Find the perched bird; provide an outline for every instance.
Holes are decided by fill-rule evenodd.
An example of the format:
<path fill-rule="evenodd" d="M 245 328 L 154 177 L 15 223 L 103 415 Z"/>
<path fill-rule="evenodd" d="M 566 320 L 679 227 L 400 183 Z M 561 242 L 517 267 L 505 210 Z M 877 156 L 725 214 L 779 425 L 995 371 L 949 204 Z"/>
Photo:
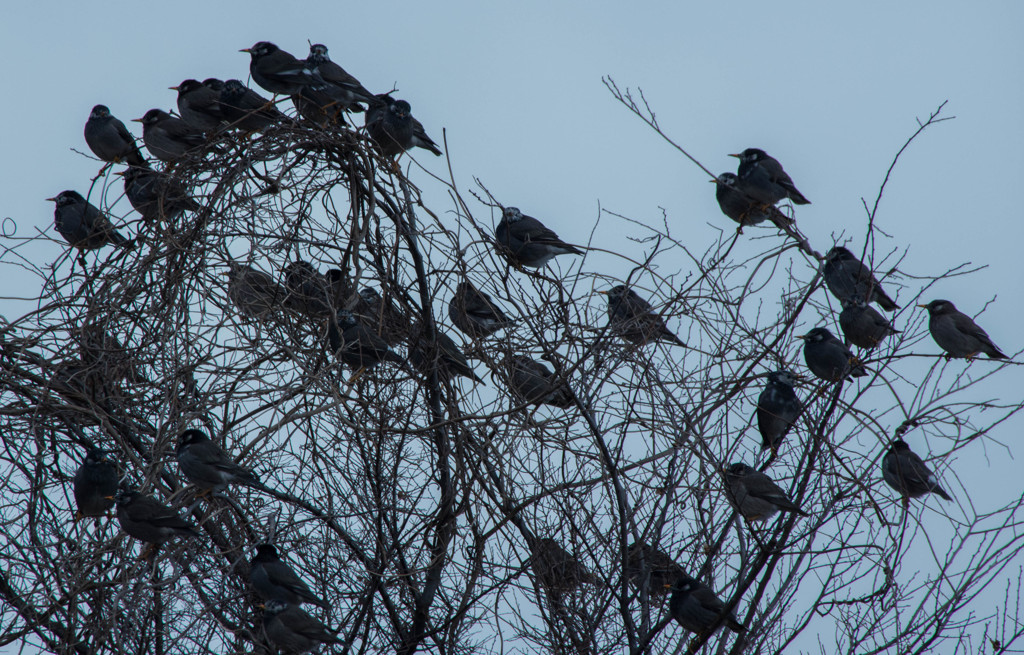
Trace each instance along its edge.
<path fill-rule="evenodd" d="M 233 79 L 225 81 L 220 94 L 220 104 L 221 110 L 229 126 L 240 129 L 246 132 L 252 132 L 262 130 L 273 124 L 287 121 L 288 117 L 276 108 L 270 100 L 242 84 L 239 80 Z"/>
<path fill-rule="evenodd" d="M 613 333 L 634 344 L 643 345 L 657 341 L 685 346 L 685 343 L 669 330 L 661 316 L 654 312 L 652 306 L 645 300 L 625 285 L 617 285 L 609 290 L 599 292 L 607 295 L 607 309 L 610 328 Z"/>
<path fill-rule="evenodd" d="M 143 124 L 143 140 L 147 148 L 154 157 L 165 162 L 173 162 L 180 158 L 190 151 L 199 147 L 206 143 L 207 137 L 203 131 L 159 109 L 151 109 L 140 119 L 132 119 Z"/>
<path fill-rule="evenodd" d="M 386 94 L 376 96 L 375 107 L 365 113 L 365 125 L 369 136 L 378 146 L 385 156 L 396 156 L 414 147 L 420 147 L 428 150 L 439 157 L 442 153 L 433 140 L 426 134 L 422 124 L 411 115 L 411 106 L 406 100 L 394 100 Z"/>
<path fill-rule="evenodd" d="M 757 400 L 756 417 L 759 430 L 762 437 L 762 450 L 771 449 L 775 452 L 803 410 L 803 406 L 793 389 L 797 379 L 794 374 L 785 369 L 768 373 L 768 382 Z"/>
<path fill-rule="evenodd" d="M 162 219 L 170 221 L 179 216 L 184 212 L 197 210 L 201 207 L 187 192 L 183 184 L 176 178 L 170 176 L 166 173 L 149 168 L 130 166 L 123 173 L 125 195 L 135 210 L 148 222 Z"/>
<path fill-rule="evenodd" d="M 884 291 L 870 269 L 854 256 L 846 247 L 836 246 L 827 252 L 823 269 L 823 277 L 830 292 L 841 302 L 853 296 L 863 298 L 867 302 L 875 302 L 886 311 L 893 311 L 900 308 Z"/>
<path fill-rule="evenodd" d="M 930 492 L 935 493 L 947 501 L 953 500 L 940 486 L 936 477 L 929 468 L 917 454 L 912 451 L 907 443 L 900 439 L 894 439 L 882 460 L 882 468 L 883 478 L 888 485 L 902 495 L 905 503 L 911 498 L 918 498 Z"/>
<path fill-rule="evenodd" d="M 462 281 L 457 286 L 455 294 L 449 303 L 448 310 L 449 316 L 455 326 L 472 338 L 480 338 L 488 336 L 499 330 L 511 326 L 514 322 L 506 316 L 499 306 L 495 304 L 489 295 L 476 289 L 469 281 Z"/>
<path fill-rule="evenodd" d="M 665 552 L 641 541 L 630 545 L 627 549 L 627 559 L 624 573 L 627 579 L 637 587 L 641 586 L 645 575 L 649 575 L 649 592 L 651 596 L 663 596 L 668 593 L 668 589 L 678 580 L 686 576 L 685 570 Z"/>
<path fill-rule="evenodd" d="M 846 338 L 853 344 L 866 349 L 873 349 L 886 337 L 901 332 L 893 327 L 891 323 L 872 307 L 860 296 L 853 296 L 843 301 L 843 309 L 839 317 L 840 326 Z"/>
<path fill-rule="evenodd" d="M 98 374 L 106 384 L 126 381 L 135 384 L 145 383 L 146 379 L 136 358 L 128 352 L 117 338 L 106 331 L 101 322 L 86 322 L 79 327 L 69 329 L 73 335 L 77 330 L 81 364 L 87 372 Z"/>
<path fill-rule="evenodd" d="M 805 335 L 796 337 L 805 341 L 803 351 L 805 360 L 808 367 L 816 377 L 826 381 L 835 382 L 856 377 L 862 377 L 868 374 L 867 370 L 852 353 L 846 345 L 825 328 L 815 328 Z"/>
<path fill-rule="evenodd" d="M 671 587 L 672 593 L 669 605 L 670 615 L 686 630 L 702 635 L 709 632 L 713 627 L 724 624 L 730 630 L 737 633 L 744 632 L 747 628 L 737 620 L 734 612 L 725 613 L 725 603 L 706 585 L 684 573 Z"/>
<path fill-rule="evenodd" d="M 529 537 L 528 542 L 531 553 L 530 564 L 541 586 L 553 593 L 572 592 L 582 584 L 599 584 L 599 579 L 590 572 L 571 554 L 562 547 L 555 539 L 548 537 Z"/>
<path fill-rule="evenodd" d="M 519 402 L 530 403 L 535 405 L 546 404 L 565 409 L 575 406 L 575 396 L 568 384 L 557 376 L 543 364 L 523 355 L 511 355 L 505 359 L 505 365 L 508 371 L 508 384 L 513 395 Z"/>
<path fill-rule="evenodd" d="M 436 339 L 433 343 L 424 335 L 425 330 L 419 328 L 413 331 L 414 336 L 410 341 L 408 357 L 410 363 L 425 376 L 429 376 L 435 366 L 440 380 L 451 381 L 457 376 L 463 376 L 478 382 L 484 381 L 476 375 L 465 355 L 456 343 L 447 335 L 435 327 L 434 335 Z"/>
<path fill-rule="evenodd" d="M 178 92 L 177 105 L 181 118 L 192 127 L 207 132 L 215 131 L 224 125 L 225 119 L 220 104 L 220 98 L 224 83 L 215 78 L 210 78 L 202 82 L 192 79 L 184 80 L 179 86 L 169 88 Z"/>
<path fill-rule="evenodd" d="M 101 248 L 109 243 L 122 247 L 131 247 L 130 242 L 115 229 L 106 215 L 87 201 L 78 193 L 72 190 L 66 190 L 47 200 L 56 203 L 54 215 L 54 223 L 58 232 L 70 245 L 83 251 Z"/>
<path fill-rule="evenodd" d="M 285 285 L 289 292 L 286 303 L 290 308 L 299 313 L 314 319 L 325 319 L 332 315 L 335 306 L 330 296 L 330 284 L 327 278 L 306 261 L 298 260 L 287 265 L 284 271 L 285 275 Z"/>
<path fill-rule="evenodd" d="M 271 599 L 264 606 L 263 626 L 267 637 L 277 648 L 285 653 L 294 654 L 310 652 L 323 643 L 341 643 L 336 634 L 328 629 L 322 622 L 307 613 L 298 606 L 279 599 Z"/>
<path fill-rule="evenodd" d="M 94 154 L 103 161 L 111 163 L 125 163 L 132 166 L 147 167 L 148 164 L 139 151 L 134 138 L 122 121 L 111 115 L 109 109 L 104 105 L 97 105 L 93 107 L 84 129 L 84 136 L 87 144 Z"/>
<path fill-rule="evenodd" d="M 174 510 L 161 503 L 153 497 L 141 494 L 136 490 L 128 488 L 121 488 L 115 497 L 117 508 L 117 517 L 124 532 L 135 539 L 158 545 L 176 536 L 200 536 L 194 525 L 183 518 Z"/>
<path fill-rule="evenodd" d="M 323 86 L 317 86 L 316 91 L 329 97 L 341 110 L 349 110 L 357 106 L 360 102 L 369 104 L 377 101 L 376 96 L 362 86 L 358 80 L 329 58 L 327 46 L 321 44 L 312 44 L 308 55 L 305 61 L 306 68 L 323 83 Z"/>
<path fill-rule="evenodd" d="M 285 302 L 289 293 L 269 275 L 246 265 L 231 261 L 228 265 L 228 296 L 244 316 L 255 318 L 268 318 L 276 312 Z"/>
<path fill-rule="evenodd" d="M 748 521 L 764 521 L 781 510 L 805 516 L 809 516 L 788 498 L 785 492 L 766 475 L 743 463 L 734 463 L 725 469 L 725 486 L 726 496 L 731 505 Z"/>
<path fill-rule="evenodd" d="M 98 448 L 91 448 L 74 476 L 74 484 L 73 488 L 77 509 L 75 520 L 83 518 L 104 516 L 110 508 L 114 506 L 114 497 L 118 489 L 118 477 L 116 466 L 107 457 L 105 452 Z"/>
<path fill-rule="evenodd" d="M 406 316 L 396 305 L 392 296 L 385 300 L 377 290 L 371 287 L 363 287 L 358 293 L 352 310 L 360 322 L 386 341 L 389 346 L 393 346 L 406 340 L 410 333 L 410 321 Z"/>
<path fill-rule="evenodd" d="M 179 469 L 189 481 L 205 492 L 220 493 L 230 484 L 240 484 L 251 487 L 262 488 L 256 475 L 250 470 L 236 463 L 221 446 L 214 442 L 202 431 L 195 429 L 188 429 L 180 435 L 176 453 Z"/>
<path fill-rule="evenodd" d="M 989 358 L 1002 359 L 1008 358 L 992 341 L 987 333 L 968 316 L 958 310 L 949 300 L 933 300 L 927 304 L 918 306 L 929 310 L 929 330 L 936 343 L 947 353 L 947 357 L 971 359 L 980 353 L 985 353 Z"/>
<path fill-rule="evenodd" d="M 522 214 L 518 208 L 507 207 L 503 209 L 503 216 L 496 228 L 495 235 L 499 251 L 503 255 L 514 265 L 535 268 L 541 268 L 556 256 L 564 254 L 584 254 L 579 249 L 560 240 L 554 232 L 546 227 L 538 220 L 530 216 Z"/>
<path fill-rule="evenodd" d="M 783 214 L 772 205 L 757 200 L 747 189 L 749 184 L 732 173 L 727 172 L 720 174 L 716 180 L 716 199 L 723 214 L 739 224 L 739 228 L 756 225 L 770 219 L 775 225 L 781 228 L 793 224 L 792 220 Z"/>
<path fill-rule="evenodd" d="M 744 186 L 744 191 L 756 200 L 769 205 L 773 205 L 788 197 L 796 204 L 811 204 L 796 188 L 791 178 L 784 170 L 781 164 L 762 150 L 754 148 L 748 148 L 741 153 L 728 155 L 740 159 L 737 174 Z"/>
<path fill-rule="evenodd" d="M 387 342 L 368 328 L 358 322 L 353 314 L 349 310 L 341 309 L 337 311 L 337 321 L 329 321 L 328 340 L 332 353 L 341 359 L 343 363 L 359 372 L 367 368 L 371 368 L 383 361 L 388 361 L 405 366 L 405 360 L 389 348 Z"/>
<path fill-rule="evenodd" d="M 276 599 L 289 604 L 298 605 L 302 603 L 310 603 L 329 610 L 330 605 L 315 595 L 288 564 L 280 559 L 277 549 L 272 544 L 262 544 L 257 547 L 256 553 L 250 561 L 250 581 L 253 587 L 262 598 L 267 601 Z"/>
<path fill-rule="evenodd" d="M 362 297 L 355 293 L 354 286 L 348 275 L 340 269 L 329 269 L 325 275 L 328 285 L 328 294 L 335 308 L 349 308 L 356 305 L 357 299 L 362 299 Z"/>
<path fill-rule="evenodd" d="M 261 41 L 250 48 L 239 50 L 250 54 L 250 73 L 253 79 L 260 87 L 274 94 L 293 95 L 301 93 L 303 89 L 318 80 L 304 62 L 269 42 Z"/>

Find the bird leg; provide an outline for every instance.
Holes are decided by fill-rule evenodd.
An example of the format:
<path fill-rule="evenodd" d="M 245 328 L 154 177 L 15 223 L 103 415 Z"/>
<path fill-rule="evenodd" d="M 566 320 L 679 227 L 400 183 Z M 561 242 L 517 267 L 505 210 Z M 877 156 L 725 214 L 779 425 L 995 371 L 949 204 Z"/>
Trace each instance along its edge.
<path fill-rule="evenodd" d="M 365 372 L 367 370 L 365 366 L 362 366 L 355 372 L 349 380 L 348 383 L 349 386 L 352 386 Z"/>

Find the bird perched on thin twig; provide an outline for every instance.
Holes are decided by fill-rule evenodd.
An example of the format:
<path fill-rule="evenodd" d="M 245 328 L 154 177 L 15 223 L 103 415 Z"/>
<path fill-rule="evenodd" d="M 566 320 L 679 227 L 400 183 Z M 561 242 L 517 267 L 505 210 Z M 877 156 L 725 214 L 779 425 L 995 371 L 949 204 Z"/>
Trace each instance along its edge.
<path fill-rule="evenodd" d="M 518 401 L 537 405 L 546 404 L 565 409 L 575 406 L 575 397 L 573 391 L 564 380 L 558 377 L 543 364 L 523 355 L 510 355 L 504 361 L 507 371 L 509 389 Z"/>
<path fill-rule="evenodd" d="M 360 84 L 358 80 L 329 58 L 327 46 L 320 44 L 312 44 L 304 65 L 320 83 L 306 88 L 301 95 L 310 97 L 321 103 L 325 99 L 339 110 L 347 111 L 360 108 L 357 103 L 372 103 L 379 102 L 377 97 Z"/>
<path fill-rule="evenodd" d="M 882 462 L 882 468 L 883 478 L 887 484 L 903 496 L 904 504 L 908 503 L 910 498 L 918 498 L 930 492 L 938 495 L 949 502 L 953 499 L 939 485 L 937 478 L 919 456 L 911 450 L 908 444 L 901 439 L 895 439 L 884 456 Z"/>
<path fill-rule="evenodd" d="M 675 621 L 685 629 L 703 636 L 716 626 L 725 625 L 730 630 L 737 633 L 744 632 L 747 628 L 738 621 L 733 611 L 725 613 L 725 603 L 706 585 L 684 573 L 671 587 L 672 593 L 669 606 L 670 614 Z"/>
<path fill-rule="evenodd" d="M 797 338 L 804 340 L 804 357 L 808 367 L 816 377 L 826 381 L 835 382 L 868 375 L 867 369 L 853 354 L 848 347 L 828 330 L 822 327 L 818 327 Z"/>
<path fill-rule="evenodd" d="M 649 576 L 649 582 L 648 589 L 651 596 L 661 597 L 667 594 L 671 586 L 686 574 L 684 568 L 662 550 L 641 541 L 630 545 L 627 549 L 627 558 L 624 574 L 633 585 L 640 587 L 644 580 L 645 575 Z"/>
<path fill-rule="evenodd" d="M 855 296 L 862 298 L 867 302 L 875 302 L 886 311 L 894 311 L 900 307 L 886 294 L 870 269 L 854 256 L 852 252 L 841 246 L 834 246 L 826 255 L 822 271 L 826 285 L 832 294 L 841 302 Z"/>
<path fill-rule="evenodd" d="M 555 539 L 548 537 L 539 538 L 531 536 L 527 539 L 531 554 L 530 564 L 541 586 L 554 593 L 572 592 L 582 584 L 597 585 L 599 581 L 579 560 L 562 547 Z"/>
<path fill-rule="evenodd" d="M 797 189 L 791 178 L 784 170 L 781 164 L 762 150 L 755 148 L 747 148 L 742 153 L 728 155 L 740 159 L 737 175 L 744 185 L 745 192 L 757 200 L 768 205 L 774 205 L 788 196 L 795 204 L 811 204 Z"/>
<path fill-rule="evenodd" d="M 599 292 L 607 295 L 607 309 L 610 328 L 613 333 L 634 344 L 643 345 L 657 341 L 685 346 L 684 342 L 668 329 L 662 317 L 656 313 L 648 302 L 625 285 L 617 285 L 609 290 Z"/>
<path fill-rule="evenodd" d="M 170 221 L 187 211 L 195 211 L 201 207 L 187 192 L 183 184 L 176 178 L 170 176 L 166 173 L 149 168 L 130 166 L 123 173 L 125 194 L 134 209 L 147 221 L 165 220 Z"/>
<path fill-rule="evenodd" d="M 169 89 L 177 91 L 177 105 L 180 116 L 187 123 L 193 127 L 206 132 L 213 132 L 224 126 L 225 118 L 220 105 L 220 98 L 224 83 L 215 78 L 209 78 L 202 82 L 192 79 L 185 80 L 180 84 Z"/>
<path fill-rule="evenodd" d="M 253 79 L 260 87 L 274 94 L 293 95 L 301 93 L 306 87 L 317 82 L 317 78 L 304 62 L 270 42 L 261 41 L 248 48 L 239 51 L 250 54 L 250 73 Z"/>
<path fill-rule="evenodd" d="M 762 437 L 762 450 L 771 449 L 776 452 L 781 443 L 803 411 L 803 406 L 793 389 L 798 377 L 785 369 L 768 373 L 768 381 L 757 402 L 756 417 L 759 430 Z"/>
<path fill-rule="evenodd" d="M 176 536 L 187 536 L 196 537 L 200 536 L 194 525 L 183 518 L 174 510 L 150 496 L 141 494 L 136 489 L 122 488 L 116 493 L 117 517 L 124 532 L 136 539 L 156 545 L 161 544 Z"/>
<path fill-rule="evenodd" d="M 70 245 L 82 251 L 101 248 L 109 243 L 120 247 L 131 248 L 131 242 L 120 234 L 113 226 L 106 214 L 88 202 L 78 193 L 72 190 L 66 190 L 47 200 L 56 203 L 54 215 L 54 225 L 58 232 Z"/>
<path fill-rule="evenodd" d="M 511 326 L 515 323 L 506 316 L 499 306 L 495 304 L 489 295 L 477 289 L 468 281 L 463 281 L 458 284 L 455 294 L 449 303 L 448 310 L 449 316 L 456 327 L 469 336 L 475 338 L 486 337 L 503 328 Z"/>
<path fill-rule="evenodd" d="M 277 648 L 287 653 L 307 653 L 324 643 L 341 643 L 336 634 L 328 629 L 326 625 L 303 610 L 297 605 L 287 603 L 279 599 L 270 599 L 264 606 L 263 626 L 267 637 Z"/>
<path fill-rule="evenodd" d="M 105 516 L 114 505 L 114 497 L 118 489 L 118 476 L 116 466 L 107 457 L 104 450 L 97 448 L 90 448 L 85 459 L 75 474 L 73 488 L 77 509 L 75 520 L 87 517 Z"/>
<path fill-rule="evenodd" d="M 371 107 L 365 114 L 365 125 L 369 136 L 378 146 L 385 156 L 393 157 L 414 147 L 425 148 L 439 157 L 442 153 L 436 143 L 426 134 L 423 125 L 411 115 L 411 106 L 406 100 L 394 100 L 387 94 L 376 95 Z"/>
<path fill-rule="evenodd" d="M 214 442 L 202 431 L 195 429 L 188 429 L 180 435 L 176 455 L 180 470 L 189 481 L 204 492 L 220 493 L 231 484 L 239 484 L 260 489 L 265 488 L 252 471 L 236 463 L 221 446 Z"/>
<path fill-rule="evenodd" d="M 784 491 L 765 474 L 743 463 L 735 463 L 724 469 L 726 497 L 732 506 L 748 521 L 764 521 L 780 511 L 792 512 L 804 516 L 809 516 L 790 499 Z"/>
<path fill-rule="evenodd" d="M 408 355 L 409 362 L 424 375 L 429 376 L 436 366 L 439 379 L 449 382 L 458 376 L 466 377 L 478 382 L 484 382 L 475 373 L 461 349 L 449 336 L 439 330 L 435 327 L 433 341 L 428 338 L 423 328 L 419 327 L 413 330 L 413 336 L 410 340 L 410 345 Z"/>
<path fill-rule="evenodd" d="M 106 105 L 95 105 L 92 110 L 84 128 L 84 136 L 87 144 L 94 154 L 105 162 L 114 163 L 125 163 L 131 166 L 148 167 L 149 165 L 139 151 L 133 135 L 129 132 L 124 123 L 112 115 Z"/>
<path fill-rule="evenodd" d="M 147 148 L 154 157 L 165 162 L 173 162 L 181 158 L 188 153 L 199 148 L 207 142 L 207 136 L 203 131 L 159 109 L 150 109 L 141 119 L 132 119 L 136 122 L 141 122 L 143 126 L 143 140 Z"/>
<path fill-rule="evenodd" d="M 274 106 L 272 102 L 246 86 L 236 79 L 232 79 L 225 82 L 221 91 L 219 103 L 223 114 L 230 127 L 236 128 L 246 132 L 260 131 L 273 124 L 287 121 L 288 117 Z"/>
<path fill-rule="evenodd" d="M 947 357 L 971 359 L 982 352 L 989 358 L 1002 359 L 1008 358 L 993 342 L 987 333 L 968 316 L 960 311 L 948 300 L 933 300 L 927 304 L 918 306 L 929 310 L 929 330 L 936 343 L 947 353 Z"/>
<path fill-rule="evenodd" d="M 839 323 L 845 337 L 853 344 L 866 349 L 873 349 L 888 336 L 901 333 L 895 329 L 890 322 L 866 302 L 864 298 L 859 296 L 853 296 L 843 301 L 843 309 L 839 316 Z"/>
<path fill-rule="evenodd" d="M 352 311 L 361 323 L 383 339 L 390 346 L 394 346 L 408 339 L 411 329 L 410 319 L 406 315 L 396 304 L 394 297 L 389 294 L 386 300 L 377 290 L 371 287 L 362 287 L 356 296 Z"/>
<path fill-rule="evenodd" d="M 357 378 L 364 369 L 371 368 L 384 361 L 389 361 L 403 366 L 407 365 L 405 359 L 389 348 L 387 342 L 357 321 L 354 315 L 349 310 L 341 309 L 337 311 L 337 319 L 329 322 L 328 331 L 328 341 L 332 353 L 341 359 L 343 363 L 356 371 L 353 379 Z"/>
<path fill-rule="evenodd" d="M 272 544 L 259 544 L 250 564 L 250 581 L 253 587 L 264 600 L 280 600 L 290 604 L 310 603 L 329 610 L 331 606 L 313 593 L 309 587 L 279 555 L 277 549 Z"/>
<path fill-rule="evenodd" d="M 333 305 L 330 296 L 330 284 L 326 276 L 322 274 L 311 264 L 303 260 L 299 260 L 288 264 L 284 270 L 285 276 L 285 285 L 289 292 L 286 303 L 289 308 L 312 319 L 324 319 L 330 317 L 336 309 Z"/>
<path fill-rule="evenodd" d="M 228 273 L 228 296 L 243 315 L 248 317 L 263 319 L 269 318 L 282 307 L 288 295 L 287 291 L 269 275 L 246 265 L 230 261 Z"/>
<path fill-rule="evenodd" d="M 564 254 L 584 254 L 579 249 L 562 241 L 554 232 L 543 225 L 539 220 L 524 214 L 516 207 L 505 207 L 501 220 L 494 231 L 499 252 L 514 265 L 535 268 L 541 268 L 556 256 Z"/>
<path fill-rule="evenodd" d="M 726 172 L 720 175 L 714 181 L 716 185 L 716 199 L 723 214 L 739 224 L 739 232 L 744 227 L 760 224 L 766 220 L 771 220 L 777 227 L 781 228 L 792 225 L 793 221 L 773 206 L 757 200 L 748 190 L 749 184 L 734 174 Z"/>

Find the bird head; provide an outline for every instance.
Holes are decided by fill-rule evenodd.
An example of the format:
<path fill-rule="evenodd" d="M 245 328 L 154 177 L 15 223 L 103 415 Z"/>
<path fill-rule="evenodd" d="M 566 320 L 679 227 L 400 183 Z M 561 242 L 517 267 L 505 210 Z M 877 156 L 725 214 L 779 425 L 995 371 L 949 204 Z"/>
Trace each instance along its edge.
<path fill-rule="evenodd" d="M 811 330 L 811 331 L 804 335 L 797 336 L 796 338 L 801 339 L 807 342 L 822 342 L 832 337 L 831 333 L 825 328 L 818 327 Z"/>
<path fill-rule="evenodd" d="M 518 221 L 522 219 L 522 213 L 518 208 L 514 207 L 504 207 L 503 210 L 503 219 L 508 223 L 513 223 Z"/>
<path fill-rule="evenodd" d="M 262 41 L 263 42 L 258 42 L 249 48 L 240 50 L 240 52 L 244 52 L 249 53 L 252 57 L 254 59 L 271 54 L 279 49 L 276 45 L 270 42 Z"/>
<path fill-rule="evenodd" d="M 97 119 L 106 117 L 110 116 L 110 112 L 107 106 L 100 104 L 93 107 L 90 114 L 89 119 Z"/>
<path fill-rule="evenodd" d="M 45 200 L 55 202 L 58 207 L 66 206 L 75 204 L 84 203 L 85 199 L 78 193 L 72 190 L 66 190 L 61 192 L 56 196 Z"/>
<path fill-rule="evenodd" d="M 936 299 L 926 304 L 918 305 L 918 307 L 927 309 L 930 315 L 935 315 L 950 314 L 956 311 L 955 306 L 949 300 Z"/>
<path fill-rule="evenodd" d="M 734 187 L 738 181 L 738 177 L 734 174 L 730 172 L 726 172 L 719 175 L 715 180 L 709 180 L 709 182 L 718 184 L 729 187 Z"/>

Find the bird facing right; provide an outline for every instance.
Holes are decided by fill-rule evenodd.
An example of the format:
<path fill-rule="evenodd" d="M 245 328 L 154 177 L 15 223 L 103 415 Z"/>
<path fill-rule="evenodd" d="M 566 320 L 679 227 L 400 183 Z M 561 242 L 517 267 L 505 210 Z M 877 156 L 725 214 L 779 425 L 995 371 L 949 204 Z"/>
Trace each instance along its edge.
<path fill-rule="evenodd" d="M 671 587 L 672 592 L 669 607 L 671 617 L 686 630 L 702 635 L 709 633 L 716 625 L 725 625 L 730 630 L 737 633 L 745 631 L 746 627 L 739 622 L 733 611 L 725 613 L 725 603 L 706 585 L 684 573 L 683 572 Z"/>
<path fill-rule="evenodd" d="M 724 469 L 726 498 L 731 504 L 747 521 L 764 521 L 780 511 L 795 513 L 801 516 L 808 516 L 799 506 L 792 501 L 784 491 L 765 474 L 743 463 L 735 463 Z"/>
<path fill-rule="evenodd" d="M 949 301 L 940 299 L 918 306 L 929 310 L 929 330 L 936 343 L 947 353 L 947 357 L 971 359 L 982 352 L 990 358 L 999 359 L 1007 358 L 992 341 L 987 333 L 968 316 L 960 311 Z"/>
<path fill-rule="evenodd" d="M 756 200 L 771 206 L 788 197 L 796 204 L 811 204 L 796 187 L 793 181 L 779 162 L 764 151 L 756 148 L 747 148 L 742 153 L 728 155 L 740 159 L 737 175 L 744 185 L 744 191 Z"/>
<path fill-rule="evenodd" d="M 340 639 L 324 623 L 307 613 L 298 606 L 279 599 L 270 599 L 264 606 L 263 626 L 267 637 L 277 648 L 287 653 L 308 653 L 323 643 L 341 643 Z"/>
<path fill-rule="evenodd" d="M 617 285 L 609 290 L 600 292 L 607 295 L 607 310 L 610 328 L 613 333 L 634 344 L 643 345 L 657 341 L 685 346 L 684 342 L 668 329 L 662 317 L 654 312 L 651 305 L 626 285 Z"/>
<path fill-rule="evenodd" d="M 935 493 L 947 501 L 953 500 L 940 486 L 936 477 L 929 468 L 917 454 L 912 451 L 907 443 L 900 439 L 895 439 L 884 456 L 882 462 L 882 468 L 883 478 L 890 487 L 897 491 L 906 499 L 920 497 L 930 492 Z"/>
<path fill-rule="evenodd" d="M 867 302 L 875 302 L 886 311 L 894 311 L 900 307 L 885 292 L 871 270 L 858 259 L 851 251 L 841 246 L 835 246 L 826 253 L 822 274 L 829 291 L 841 302 L 853 296 L 863 298 Z"/>
<path fill-rule="evenodd" d="M 449 316 L 456 327 L 469 336 L 475 338 L 480 338 L 488 336 L 501 329 L 512 325 L 513 321 L 507 317 L 498 305 L 493 301 L 489 295 L 477 289 L 468 281 L 463 281 L 458 284 L 455 294 L 451 300 L 448 307 Z"/>
<path fill-rule="evenodd" d="M 579 249 L 562 241 L 554 232 L 543 225 L 539 220 L 524 214 L 517 207 L 505 207 L 501 221 L 494 230 L 499 252 L 515 265 L 536 268 L 544 267 L 554 257 L 565 254 L 584 254 Z"/>

